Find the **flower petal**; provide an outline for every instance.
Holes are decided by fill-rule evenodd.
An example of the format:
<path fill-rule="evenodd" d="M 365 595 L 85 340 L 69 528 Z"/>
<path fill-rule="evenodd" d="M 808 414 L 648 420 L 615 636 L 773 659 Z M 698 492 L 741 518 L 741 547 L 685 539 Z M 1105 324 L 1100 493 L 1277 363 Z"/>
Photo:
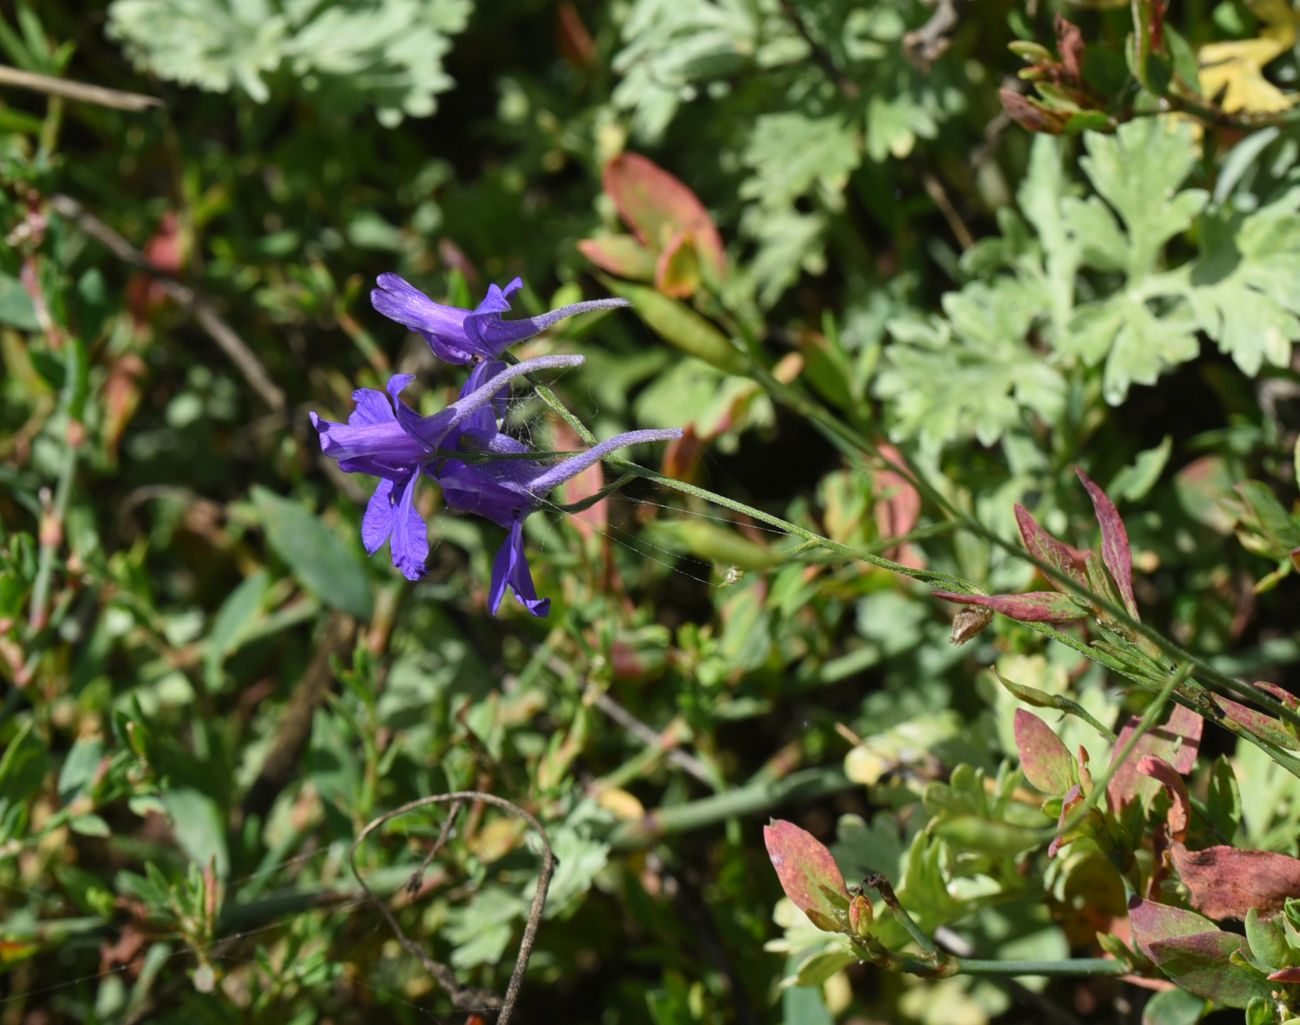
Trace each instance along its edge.
<path fill-rule="evenodd" d="M 417 580 L 424 576 L 426 569 L 425 564 L 429 551 L 427 528 L 414 503 L 414 495 L 420 474 L 413 473 L 404 484 L 398 507 L 395 513 L 390 545 L 394 565 L 410 580 Z"/>
<path fill-rule="evenodd" d="M 381 479 L 367 506 L 363 519 L 361 528 L 363 544 L 367 553 L 373 555 L 388 539 L 393 530 L 394 520 L 394 510 L 392 497 L 393 485 L 391 480 Z"/>
<path fill-rule="evenodd" d="M 474 350 L 467 348 L 464 321 L 468 310 L 437 303 L 395 273 L 384 273 L 377 278 L 377 287 L 371 293 L 371 302 L 376 311 L 423 336 L 437 358 L 447 363 L 464 364 L 472 358 Z"/>
<path fill-rule="evenodd" d="M 394 417 L 392 403 L 384 393 L 374 389 L 363 388 L 353 391 L 353 398 L 356 405 L 348 420 L 349 426 L 357 426 L 374 425 L 392 421 Z"/>
<path fill-rule="evenodd" d="M 536 617 L 544 617 L 549 613 L 550 599 L 538 599 L 523 546 L 522 517 L 512 523 L 506 540 L 498 552 L 494 562 L 489 601 L 490 612 L 496 615 L 504 595 L 507 584 L 514 590 L 517 601 Z"/>

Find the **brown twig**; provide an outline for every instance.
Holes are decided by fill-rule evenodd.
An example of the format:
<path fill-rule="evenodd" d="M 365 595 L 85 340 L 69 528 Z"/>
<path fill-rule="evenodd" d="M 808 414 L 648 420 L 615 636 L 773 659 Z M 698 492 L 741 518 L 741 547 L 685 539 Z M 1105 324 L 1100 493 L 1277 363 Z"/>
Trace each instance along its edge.
<path fill-rule="evenodd" d="M 188 311 L 231 361 L 258 395 L 275 411 L 283 412 L 287 406 L 284 393 L 272 380 L 267 370 L 246 343 L 219 315 L 210 299 L 198 290 L 177 280 L 168 273 L 152 264 L 146 256 L 112 228 L 87 210 L 76 199 L 57 193 L 48 200 L 54 210 L 74 223 L 84 233 L 102 244 L 121 260 L 155 278 L 165 293 L 180 306 Z"/>
<path fill-rule="evenodd" d="M 838 67 L 828 50 L 812 34 L 793 0 L 780 0 L 780 5 L 785 16 L 795 30 L 809 47 L 811 57 L 846 99 L 855 100 L 860 96 L 861 90 L 857 83 Z"/>
<path fill-rule="evenodd" d="M 716 783 L 707 768 L 699 759 L 677 748 L 669 746 L 664 735 L 639 719 L 605 693 L 600 693 L 593 701 L 594 705 L 612 720 L 649 747 L 663 749 L 669 762 L 686 772 L 712 789 Z"/>
<path fill-rule="evenodd" d="M 14 68 L 6 65 L 0 65 L 0 86 L 14 86 L 68 99 L 126 111 L 137 111 L 163 107 L 163 100 L 153 96 L 116 90 L 96 85 L 72 81 Z"/>
<path fill-rule="evenodd" d="M 922 174 L 922 184 L 927 194 L 940 211 L 963 250 L 969 249 L 976 241 L 948 196 L 947 192 L 939 178 L 928 170 Z"/>
<path fill-rule="evenodd" d="M 446 992 L 458 1011 L 475 1011 L 499 1008 L 496 1025 L 508 1025 L 518 997 L 535 942 L 556 862 L 547 834 L 538 820 L 529 812 L 512 802 L 483 791 L 457 791 L 449 793 L 428 796 L 407 803 L 372 820 L 358 834 L 349 855 L 351 869 L 367 898 L 376 905 L 404 949 L 417 958 Z M 450 835 L 450 823 L 456 813 L 466 802 L 488 804 L 520 817 L 538 834 L 543 846 L 542 863 L 515 964 L 504 998 L 499 1001 L 492 995 L 459 986 L 451 968 L 434 960 L 405 933 L 386 904 L 378 900 L 363 878 L 356 861 L 357 851 L 369 834 L 391 820 L 419 809 L 439 804 L 451 804 L 453 809 L 442 829 L 433 849 L 412 878 L 417 879 Z"/>
<path fill-rule="evenodd" d="M 951 33 L 958 23 L 959 17 L 958 7 L 960 0 L 939 0 L 931 17 L 924 25 L 904 35 L 903 40 L 903 50 L 907 60 L 920 70 L 928 72 L 947 50 L 951 43 Z"/>

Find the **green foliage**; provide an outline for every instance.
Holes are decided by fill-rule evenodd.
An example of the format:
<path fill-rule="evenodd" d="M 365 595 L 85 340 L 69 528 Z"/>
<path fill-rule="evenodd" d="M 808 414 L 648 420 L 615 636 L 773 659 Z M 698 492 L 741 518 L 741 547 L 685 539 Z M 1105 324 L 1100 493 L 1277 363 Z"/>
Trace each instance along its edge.
<path fill-rule="evenodd" d="M 270 79 L 286 80 L 307 95 L 318 92 L 329 102 L 374 107 L 382 123 L 395 126 L 404 117 L 425 117 L 436 111 L 436 96 L 452 86 L 441 61 L 451 47 L 451 37 L 463 30 L 472 9 L 471 0 L 381 0 L 377 2 L 324 3 L 316 0 L 113 0 L 109 8 L 109 34 L 124 44 L 137 66 L 162 78 L 224 94 L 236 87 L 259 103 L 271 97 Z"/>
<path fill-rule="evenodd" d="M 1300 1004 L 1300 776 L 1295 609 L 1300 528 L 1296 351 L 1300 186 L 1294 125 L 1295 10 L 1274 0 L 1197 5 L 811 0 L 628 0 L 615 4 L 447 0 L 112 0 L 99 18 L 67 0 L 46 0 L 0 19 L 4 63 L 63 81 L 0 95 L 0 1004 L 6 1021 L 402 1022 L 465 1021 L 505 993 L 539 884 L 542 840 L 525 819 L 474 799 L 456 811 L 424 799 L 468 788 L 508 800 L 539 821 L 557 858 L 514 1020 L 1030 1025 L 1060 1007 L 1094 1021 L 1184 1025 L 1211 1015 L 1282 1025 Z M 528 520 L 526 545 L 550 618 L 484 610 L 498 527 L 445 509 L 432 486 L 419 493 L 430 534 L 429 576 L 414 584 L 362 549 L 359 527 L 374 483 L 322 458 L 309 413 L 345 420 L 354 390 L 414 372 L 406 397 L 425 414 L 446 406 L 463 378 L 366 301 L 376 274 L 396 271 L 439 301 L 466 308 L 519 274 L 511 318 L 613 293 L 633 308 L 564 321 L 511 355 L 581 352 L 584 373 L 545 375 L 513 389 L 504 429 L 546 452 L 639 427 L 688 427 L 680 444 L 592 468 Z M 1000 89 L 1021 58 L 1026 92 Z"/>

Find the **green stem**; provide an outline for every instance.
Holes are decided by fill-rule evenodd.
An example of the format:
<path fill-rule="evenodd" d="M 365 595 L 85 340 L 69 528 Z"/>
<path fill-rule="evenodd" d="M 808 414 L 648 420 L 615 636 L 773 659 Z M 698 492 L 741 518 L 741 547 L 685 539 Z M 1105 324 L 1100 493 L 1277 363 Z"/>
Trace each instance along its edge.
<path fill-rule="evenodd" d="M 1069 977 L 1110 976 L 1129 974 L 1130 969 L 1125 963 L 1117 960 L 1096 958 L 1054 961 L 1014 960 L 991 960 L 967 958 L 952 958 L 956 974 L 980 976 L 1024 976 Z"/>
<path fill-rule="evenodd" d="M 609 842 L 614 849 L 628 849 L 646 846 L 665 836 L 710 826 L 722 821 L 766 811 L 784 803 L 797 800 L 810 801 L 846 791 L 858 785 L 847 778 L 839 767 L 821 767 L 803 770 L 777 780 L 760 780 L 716 795 L 650 812 L 640 821 L 622 824 L 610 835 Z"/>

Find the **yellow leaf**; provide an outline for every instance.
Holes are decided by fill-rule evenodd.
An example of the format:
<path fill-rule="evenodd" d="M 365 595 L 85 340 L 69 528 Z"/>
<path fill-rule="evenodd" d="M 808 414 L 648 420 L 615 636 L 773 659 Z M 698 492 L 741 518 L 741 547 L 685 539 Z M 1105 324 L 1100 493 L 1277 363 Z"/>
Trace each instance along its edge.
<path fill-rule="evenodd" d="M 1297 95 L 1283 92 L 1263 75 L 1263 68 L 1292 47 L 1296 40 L 1300 14 L 1293 9 L 1289 0 L 1254 0 L 1249 5 L 1254 14 L 1264 23 L 1260 36 L 1254 39 L 1207 44 L 1198 53 L 1200 87 L 1205 96 L 1218 99 L 1221 107 L 1228 112 L 1268 113 L 1285 110 L 1295 103 Z"/>

